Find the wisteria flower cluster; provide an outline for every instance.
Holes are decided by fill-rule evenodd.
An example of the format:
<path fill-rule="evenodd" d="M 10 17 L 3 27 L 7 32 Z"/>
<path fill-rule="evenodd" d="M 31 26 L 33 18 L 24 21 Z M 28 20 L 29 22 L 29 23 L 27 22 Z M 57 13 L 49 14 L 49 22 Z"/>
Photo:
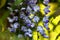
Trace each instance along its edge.
<path fill-rule="evenodd" d="M 45 38 L 48 38 L 48 36 L 46 36 L 46 34 L 45 34 L 42 26 L 35 25 L 38 24 L 38 22 L 40 21 L 40 17 L 39 17 L 35 14 L 40 11 L 40 7 L 37 5 L 37 2 L 38 0 L 25 0 L 25 2 L 22 2 L 22 3 L 21 2 L 19 6 L 23 6 L 24 3 L 26 3 L 27 6 L 26 7 L 22 7 L 19 9 L 19 8 L 12 9 L 11 7 L 12 4 L 11 3 L 8 3 L 8 6 L 7 7 L 9 9 L 10 12 L 10 16 L 6 18 L 8 19 L 8 22 L 9 22 L 10 26 L 8 28 L 10 32 L 13 32 L 18 34 L 18 37 L 22 35 L 19 35 L 23 33 L 24 36 L 26 37 L 27 35 L 28 37 L 32 37 L 33 35 L 32 34 L 34 28 L 36 31 L 39 32 L 41 35 L 44 36 Z M 48 19 L 50 17 L 44 16 L 43 21 L 44 22 L 44 25 L 46 27 L 46 29 L 50 29 L 48 28 L 48 23 L 49 22 Z M 49 9 L 49 6 L 46 7 L 46 8 L 44 9 L 45 15 L 48 14 L 48 12 L 51 12 L 48 10 Z M 48 5 L 49 2 L 49 0 L 45 0 L 43 1 L 44 5 Z M 38 27 L 36 28 L 36 26 Z M 17 7 L 17 6 L 16 6 Z M 35 29 L 36 28 L 36 29 Z M 37 30 L 36 30 L 37 29 Z"/>

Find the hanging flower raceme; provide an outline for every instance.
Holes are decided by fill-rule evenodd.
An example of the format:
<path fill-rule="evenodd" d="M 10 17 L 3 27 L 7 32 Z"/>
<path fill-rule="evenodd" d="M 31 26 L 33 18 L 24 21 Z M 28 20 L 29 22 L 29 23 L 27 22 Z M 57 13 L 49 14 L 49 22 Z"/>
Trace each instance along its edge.
<path fill-rule="evenodd" d="M 37 29 L 37 30 L 43 37 L 48 38 L 48 35 L 47 37 L 42 26 L 38 26 Z"/>
<path fill-rule="evenodd" d="M 39 7 L 40 6 L 36 5 L 37 0 L 25 0 L 28 1 L 29 5 L 27 3 L 27 7 L 21 7 L 20 11 L 20 13 L 18 8 L 13 10 L 12 8 L 8 6 L 7 8 L 11 11 L 10 15 L 12 16 L 12 19 L 9 15 L 8 19 L 7 17 L 9 24 L 10 22 L 10 27 L 8 27 L 9 31 L 11 32 L 15 32 L 16 34 L 17 29 L 18 29 L 23 32 L 24 32 L 24 36 L 27 36 L 32 37 L 32 29 L 30 29 L 35 27 L 35 23 L 33 22 L 37 22 L 37 24 L 39 20 L 40 20 L 38 16 L 36 15 L 35 17 L 36 12 L 39 11 Z M 26 11 L 23 11 L 24 10 Z M 16 15 L 17 14 L 19 15 Z M 31 16 L 32 15 L 34 16 Z M 32 20 L 33 20 L 33 21 L 32 22 Z M 19 33 L 18 32 L 18 34 L 19 34 Z"/>
<path fill-rule="evenodd" d="M 51 7 L 47 4 L 49 4 L 49 0 L 44 0 L 43 3 L 45 6 L 46 6 L 44 10 L 45 14 L 42 21 L 43 21 L 44 26 L 48 31 L 49 29 L 49 25 L 48 27 L 49 23 L 49 16 L 45 16 L 50 12 L 49 8 Z M 46 36 L 48 39 L 48 36 L 44 35 L 42 36 Z"/>
<path fill-rule="evenodd" d="M 11 16 L 10 16 L 7 18 L 10 25 L 10 27 L 8 27 L 8 28 L 10 32 L 14 32 L 15 33 L 18 32 L 18 37 L 20 37 L 20 35 L 23 36 L 21 35 L 21 31 L 24 35 L 26 37 L 27 35 L 28 37 L 32 37 L 33 36 L 32 33 L 33 33 L 33 29 L 34 29 L 39 32 L 43 37 L 48 38 L 48 36 L 47 37 L 45 33 L 43 27 L 37 25 L 40 20 L 40 17 L 36 15 L 38 11 L 40 11 L 40 7 L 36 4 L 37 3 L 37 0 L 26 0 L 25 2 L 27 2 L 27 4 L 26 4 L 27 6 L 26 7 L 21 7 L 20 9 L 19 8 L 12 9 L 12 7 L 10 7 L 9 6 L 7 7 L 11 13 L 10 14 Z M 43 18 L 44 25 L 46 27 L 46 29 L 48 29 L 48 22 L 50 22 L 48 21 L 48 17 L 46 16 Z M 48 12 L 51 12 L 48 10 L 49 9 L 49 6 L 46 7 L 44 10 L 45 14 L 48 14 Z M 23 3 L 21 4 L 23 6 L 22 4 L 25 4 Z M 37 26 L 37 28 L 35 26 Z M 18 7 L 18 6 L 15 6 Z M 44 1 L 44 2 L 46 2 Z M 20 6 L 19 6 L 20 7 Z M 36 29 L 35 28 L 36 28 Z M 36 30 L 37 29 L 37 30 Z"/>
<path fill-rule="evenodd" d="M 43 4 L 48 5 L 49 1 L 50 0 L 44 0 L 43 3 Z"/>

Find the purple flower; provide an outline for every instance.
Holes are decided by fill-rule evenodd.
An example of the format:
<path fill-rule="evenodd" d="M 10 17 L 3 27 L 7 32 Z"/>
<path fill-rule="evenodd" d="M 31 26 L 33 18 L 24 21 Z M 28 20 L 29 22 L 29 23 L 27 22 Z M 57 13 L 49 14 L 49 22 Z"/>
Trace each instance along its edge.
<path fill-rule="evenodd" d="M 30 28 L 26 31 L 29 33 L 32 33 L 32 30 Z"/>
<path fill-rule="evenodd" d="M 48 23 L 44 23 L 45 28 L 48 30 L 49 30 L 48 24 L 49 25 Z"/>
<path fill-rule="evenodd" d="M 27 19 L 23 21 L 26 23 L 31 23 L 31 20 Z"/>
<path fill-rule="evenodd" d="M 43 22 L 48 23 L 49 22 L 48 18 L 50 17 L 46 16 L 43 18 Z"/>
<path fill-rule="evenodd" d="M 24 20 L 28 19 L 28 16 L 24 16 L 23 19 Z"/>
<path fill-rule="evenodd" d="M 35 16 L 33 19 L 34 22 L 38 22 L 40 20 L 38 16 Z"/>
<path fill-rule="evenodd" d="M 14 28 L 9 28 L 7 29 L 11 32 L 16 32 L 16 29 Z"/>
<path fill-rule="evenodd" d="M 32 29 L 35 25 L 34 23 L 31 23 L 31 24 Z"/>
<path fill-rule="evenodd" d="M 28 16 L 32 11 L 32 10 L 30 6 L 27 6 L 26 13 Z"/>
<path fill-rule="evenodd" d="M 37 2 L 37 0 L 29 0 L 28 3 L 29 4 L 36 4 Z"/>
<path fill-rule="evenodd" d="M 24 12 L 21 12 L 20 14 L 20 18 L 21 18 L 25 17 Z"/>
<path fill-rule="evenodd" d="M 36 12 L 41 9 L 40 8 L 38 5 L 36 5 L 32 7 L 32 11 L 33 10 Z"/>
<path fill-rule="evenodd" d="M 29 16 L 30 14 L 30 12 L 28 10 L 26 13 L 26 16 Z"/>
<path fill-rule="evenodd" d="M 48 5 L 44 10 L 45 14 L 49 14 L 47 13 L 50 12 L 49 7 Z"/>
<path fill-rule="evenodd" d="M 34 11 L 34 8 L 31 9 Z"/>
<path fill-rule="evenodd" d="M 16 16 L 14 16 L 14 20 L 17 21 L 18 21 L 18 17 Z"/>
<path fill-rule="evenodd" d="M 13 24 L 14 29 L 15 28 L 17 28 L 21 25 L 17 22 Z"/>
<path fill-rule="evenodd" d="M 49 21 L 50 20 L 46 20 L 45 23 L 48 23 Z"/>
<path fill-rule="evenodd" d="M 38 26 L 37 29 L 37 31 L 43 31 L 43 30 L 42 26 Z"/>
<path fill-rule="evenodd" d="M 40 33 L 43 37 L 48 38 L 48 37 L 45 33 L 42 27 L 40 26 L 38 26 L 37 29 L 38 33 L 39 31 Z"/>
<path fill-rule="evenodd" d="M 49 1 L 50 0 L 45 0 L 42 2 L 46 5 L 48 5 Z"/>
<path fill-rule="evenodd" d="M 27 36 L 30 34 L 27 32 L 26 31 L 24 35 Z"/>
<path fill-rule="evenodd" d="M 13 23 L 14 21 L 14 19 L 9 17 L 7 18 L 10 23 Z"/>
<path fill-rule="evenodd" d="M 45 34 L 42 26 L 38 26 L 37 29 L 37 31 L 43 35 L 44 34 Z"/>
<path fill-rule="evenodd" d="M 23 35 L 30 37 L 32 37 L 32 34 L 31 34 L 27 32 Z"/>
<path fill-rule="evenodd" d="M 30 4 L 30 5 L 35 3 L 32 2 L 27 3 Z"/>
<path fill-rule="evenodd" d="M 30 11 L 28 12 L 32 11 L 31 7 L 29 6 L 28 5 L 26 11 Z"/>
<path fill-rule="evenodd" d="M 22 26 L 21 29 L 24 33 L 25 32 L 27 31 L 27 28 L 24 26 Z"/>
<path fill-rule="evenodd" d="M 27 27 L 30 27 L 32 25 L 29 23 L 25 25 L 29 26 Z"/>
<path fill-rule="evenodd" d="M 50 37 L 45 34 L 43 34 L 43 37 L 47 38 Z"/>

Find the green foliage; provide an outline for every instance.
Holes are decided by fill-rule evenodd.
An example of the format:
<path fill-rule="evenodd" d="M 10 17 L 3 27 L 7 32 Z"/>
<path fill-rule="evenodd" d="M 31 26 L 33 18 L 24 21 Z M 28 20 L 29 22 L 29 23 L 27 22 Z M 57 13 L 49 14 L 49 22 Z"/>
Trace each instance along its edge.
<path fill-rule="evenodd" d="M 23 0 L 16 0 L 15 3 L 15 5 L 19 5 L 22 1 Z"/>

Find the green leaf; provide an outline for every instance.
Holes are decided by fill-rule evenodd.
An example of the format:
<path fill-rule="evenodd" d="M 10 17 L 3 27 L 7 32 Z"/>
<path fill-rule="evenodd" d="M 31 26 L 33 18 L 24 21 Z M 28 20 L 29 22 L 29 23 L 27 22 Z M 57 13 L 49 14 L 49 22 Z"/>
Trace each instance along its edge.
<path fill-rule="evenodd" d="M 23 0 L 16 0 L 15 3 L 15 5 L 19 5 L 22 1 Z"/>

